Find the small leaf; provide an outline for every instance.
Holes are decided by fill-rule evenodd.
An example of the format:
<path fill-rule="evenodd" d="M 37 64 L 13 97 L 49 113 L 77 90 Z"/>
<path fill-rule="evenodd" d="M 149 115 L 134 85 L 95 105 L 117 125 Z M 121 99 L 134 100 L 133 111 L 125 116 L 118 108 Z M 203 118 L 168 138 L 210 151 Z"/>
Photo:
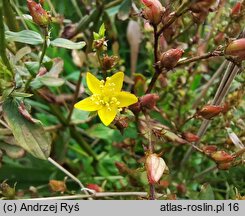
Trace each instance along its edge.
<path fill-rule="evenodd" d="M 18 109 L 19 103 L 16 99 L 9 99 L 5 101 L 3 105 L 3 109 L 4 117 L 10 128 L 18 145 L 34 156 L 34 157 L 45 160 L 49 157 L 50 153 L 51 145 L 51 140 L 48 134 L 46 133 L 45 133 L 44 129 L 40 123 L 33 123 L 29 121 L 19 113 Z"/>
<path fill-rule="evenodd" d="M 65 82 L 65 80 L 61 78 L 52 77 L 52 76 L 45 75 L 45 76 L 38 77 L 37 79 L 43 84 L 50 87 L 57 87 L 62 86 Z"/>
<path fill-rule="evenodd" d="M 24 31 L 17 32 L 5 31 L 6 39 L 8 41 L 18 42 L 33 45 L 38 45 L 43 43 L 44 41 L 40 34 L 34 31 L 28 30 L 22 30 Z"/>
<path fill-rule="evenodd" d="M 52 44 L 50 45 L 57 47 L 65 48 L 70 49 L 82 49 L 86 44 L 86 43 L 82 41 L 83 42 L 78 42 L 76 43 L 71 41 L 67 39 L 61 38 L 57 38 L 49 43 Z"/>
<path fill-rule="evenodd" d="M 15 91 L 10 94 L 14 97 L 25 97 L 23 98 L 27 97 L 30 97 L 34 95 L 32 94 L 21 92 L 19 92 Z"/>
<path fill-rule="evenodd" d="M 105 35 L 105 31 L 106 31 L 104 23 L 103 23 L 100 28 L 99 31 L 99 35 L 102 39 Z"/>
<path fill-rule="evenodd" d="M 100 39 L 100 35 L 98 33 L 94 32 L 93 33 L 94 40 L 99 40 Z"/>
<path fill-rule="evenodd" d="M 14 63 L 16 63 L 20 60 L 26 55 L 31 53 L 31 48 L 28 46 L 26 46 L 17 51 L 16 55 L 14 57 L 14 61 L 13 59 Z"/>

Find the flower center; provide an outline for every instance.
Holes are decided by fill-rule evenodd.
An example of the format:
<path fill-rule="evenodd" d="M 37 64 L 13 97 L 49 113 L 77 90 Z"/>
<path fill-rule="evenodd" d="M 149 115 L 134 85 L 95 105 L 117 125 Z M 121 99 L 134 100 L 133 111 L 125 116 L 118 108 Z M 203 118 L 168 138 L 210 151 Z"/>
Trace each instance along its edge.
<path fill-rule="evenodd" d="M 92 101 L 97 105 L 101 105 L 105 107 L 106 107 L 110 112 L 113 107 L 117 107 L 121 104 L 120 103 L 114 95 L 115 95 L 115 84 L 113 83 L 109 83 L 106 87 L 104 80 L 101 80 L 100 83 L 101 94 L 93 94 L 91 98 Z M 108 76 L 107 80 L 108 82 L 110 78 Z"/>

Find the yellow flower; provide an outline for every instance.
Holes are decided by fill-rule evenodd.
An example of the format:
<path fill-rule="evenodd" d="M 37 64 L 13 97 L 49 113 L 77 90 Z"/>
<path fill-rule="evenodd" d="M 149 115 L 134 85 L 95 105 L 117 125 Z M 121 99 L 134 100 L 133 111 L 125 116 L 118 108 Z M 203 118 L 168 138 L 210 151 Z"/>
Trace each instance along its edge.
<path fill-rule="evenodd" d="M 123 72 L 118 72 L 112 76 L 106 78 L 106 81 L 102 80 L 98 80 L 95 76 L 88 72 L 86 76 L 87 84 L 89 89 L 93 94 L 93 95 L 75 104 L 75 108 L 86 111 L 98 111 L 98 114 L 102 122 L 107 126 L 113 121 L 117 113 L 122 107 L 126 107 L 137 102 L 138 100 L 136 96 L 128 92 L 121 91 L 123 83 L 124 76 Z"/>

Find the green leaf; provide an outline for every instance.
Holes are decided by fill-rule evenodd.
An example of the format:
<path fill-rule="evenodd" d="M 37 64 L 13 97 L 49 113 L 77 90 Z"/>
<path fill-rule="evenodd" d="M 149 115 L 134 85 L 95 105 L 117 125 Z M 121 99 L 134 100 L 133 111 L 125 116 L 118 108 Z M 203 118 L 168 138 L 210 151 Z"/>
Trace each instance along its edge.
<path fill-rule="evenodd" d="M 16 42 L 18 42 L 33 45 L 38 45 L 43 43 L 44 41 L 40 34 L 34 31 L 28 30 L 24 30 L 19 32 L 15 32 L 7 31 L 5 32 L 6 38 L 7 41 Z"/>
<path fill-rule="evenodd" d="M 82 41 L 83 42 L 78 42 L 76 43 L 66 39 L 62 38 L 56 38 L 56 39 L 50 42 L 50 43 L 52 46 L 64 48 L 69 49 L 82 49 L 86 44 L 86 43 Z"/>
<path fill-rule="evenodd" d="M 99 40 L 100 39 L 100 35 L 98 33 L 94 32 L 93 33 L 94 40 Z"/>
<path fill-rule="evenodd" d="M 214 193 L 212 188 L 210 184 L 206 183 L 207 184 L 202 185 L 201 190 L 199 194 L 199 200 L 214 200 Z"/>
<path fill-rule="evenodd" d="M 121 5 L 119 9 L 118 15 L 117 15 L 120 20 L 124 21 L 128 19 L 129 18 L 129 14 L 131 10 L 132 4 L 132 0 L 124 0 Z"/>
<path fill-rule="evenodd" d="M 90 128 L 87 132 L 91 137 L 96 137 L 96 138 L 108 140 L 108 139 L 112 138 L 113 134 L 114 134 L 115 130 L 112 129 L 101 124 L 96 124 Z"/>
<path fill-rule="evenodd" d="M 106 31 L 104 23 L 103 23 L 100 28 L 98 34 L 99 32 L 99 35 L 102 39 L 105 35 L 105 31 Z"/>
<path fill-rule="evenodd" d="M 13 91 L 11 95 L 14 97 L 30 97 L 34 95 L 32 94 L 21 92 L 14 91 L 14 93 Z"/>
<path fill-rule="evenodd" d="M 36 76 L 37 71 L 38 73 L 39 63 L 37 62 L 25 62 L 25 65 L 28 70 L 29 71 L 31 75 Z"/>
<path fill-rule="evenodd" d="M 10 128 L 18 145 L 34 156 L 34 157 L 45 160 L 49 157 L 50 153 L 51 145 L 51 140 L 48 134 L 46 133 L 45 133 L 44 129 L 40 123 L 33 123 L 29 121 L 23 116 L 19 113 L 18 108 L 19 104 L 17 100 L 15 99 L 9 99 L 4 102 L 3 107 L 4 117 Z"/>
<path fill-rule="evenodd" d="M 50 76 L 47 75 L 46 77 L 45 75 L 37 78 L 42 84 L 43 84 L 50 87 L 57 87 L 62 86 L 65 82 L 65 80 L 61 78 L 58 78 Z"/>

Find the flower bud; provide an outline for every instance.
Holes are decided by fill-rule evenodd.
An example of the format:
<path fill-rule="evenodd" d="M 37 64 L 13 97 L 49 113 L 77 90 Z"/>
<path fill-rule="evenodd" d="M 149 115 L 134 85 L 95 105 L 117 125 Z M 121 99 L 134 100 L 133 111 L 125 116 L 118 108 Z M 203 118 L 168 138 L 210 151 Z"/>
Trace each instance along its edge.
<path fill-rule="evenodd" d="M 197 115 L 203 117 L 205 119 L 209 120 L 218 115 L 223 111 L 223 107 L 221 106 L 209 105 L 205 105 L 202 109 L 197 112 Z"/>
<path fill-rule="evenodd" d="M 232 17 L 237 16 L 240 14 L 242 5 L 241 2 L 237 2 L 233 7 L 231 12 L 231 16 L 234 16 Z"/>
<path fill-rule="evenodd" d="M 146 159 L 145 166 L 147 173 L 148 180 L 150 184 L 153 184 L 158 182 L 162 176 L 166 167 L 165 161 L 160 157 L 156 154 L 149 154 Z"/>
<path fill-rule="evenodd" d="M 205 146 L 202 148 L 205 154 L 210 155 L 212 153 L 216 152 L 217 151 L 217 147 L 214 145 L 207 145 L 209 146 Z"/>
<path fill-rule="evenodd" d="M 106 42 L 105 38 L 100 38 L 102 39 L 94 40 L 93 44 L 93 48 L 100 51 L 105 51 L 107 48 L 107 40 Z"/>
<path fill-rule="evenodd" d="M 5 198 L 10 199 L 14 199 L 16 194 L 15 187 L 15 185 L 13 188 L 9 186 L 6 182 L 5 180 L 4 182 L 0 184 L 0 189 L 1 193 Z"/>
<path fill-rule="evenodd" d="M 171 49 L 161 54 L 160 59 L 160 67 L 169 70 L 173 69 L 177 64 L 179 60 L 182 56 L 184 52 L 182 49 L 178 49 L 178 48 L 176 49 Z"/>
<path fill-rule="evenodd" d="M 163 13 L 165 10 L 165 9 L 159 1 L 160 0 L 141 0 L 141 1 L 147 8 L 146 7 L 143 11 L 143 15 L 150 23 L 154 25 L 158 25 L 161 21 Z"/>
<path fill-rule="evenodd" d="M 64 193 L 67 189 L 65 181 L 51 180 L 49 182 L 49 186 L 52 191 L 55 192 L 59 192 Z"/>
<path fill-rule="evenodd" d="M 41 27 L 47 27 L 50 21 L 50 18 L 48 12 L 42 8 L 41 4 L 39 4 L 32 0 L 27 0 L 27 3 L 29 11 L 32 17 L 34 22 Z"/>
<path fill-rule="evenodd" d="M 196 1 L 191 5 L 190 10 L 193 12 L 198 13 L 206 11 L 210 10 L 209 9 L 212 5 L 213 4 L 217 1 L 215 0 L 198 0 Z"/>
<path fill-rule="evenodd" d="M 153 109 L 156 105 L 157 100 L 159 100 L 159 96 L 156 94 L 147 94 L 145 95 L 140 98 L 140 102 L 141 108 Z"/>
<path fill-rule="evenodd" d="M 245 60 L 245 38 L 241 38 L 231 42 L 226 48 L 225 51 L 225 55 L 237 57 L 239 61 Z"/>
<path fill-rule="evenodd" d="M 199 141 L 200 137 L 192 133 L 188 132 L 184 132 L 182 135 L 183 139 L 187 140 L 189 142 L 195 142 Z"/>
<path fill-rule="evenodd" d="M 176 187 L 178 194 L 182 195 L 186 194 L 187 190 L 186 185 L 182 183 L 181 183 L 176 186 Z"/>
<path fill-rule="evenodd" d="M 215 151 L 217 152 L 213 152 L 211 155 L 211 158 L 217 162 L 220 163 L 230 162 L 233 161 L 234 157 L 226 152 L 224 151 Z"/>
<path fill-rule="evenodd" d="M 95 184 L 88 184 L 87 187 L 88 188 L 95 191 L 96 192 L 103 192 L 103 190 L 99 185 Z"/>

